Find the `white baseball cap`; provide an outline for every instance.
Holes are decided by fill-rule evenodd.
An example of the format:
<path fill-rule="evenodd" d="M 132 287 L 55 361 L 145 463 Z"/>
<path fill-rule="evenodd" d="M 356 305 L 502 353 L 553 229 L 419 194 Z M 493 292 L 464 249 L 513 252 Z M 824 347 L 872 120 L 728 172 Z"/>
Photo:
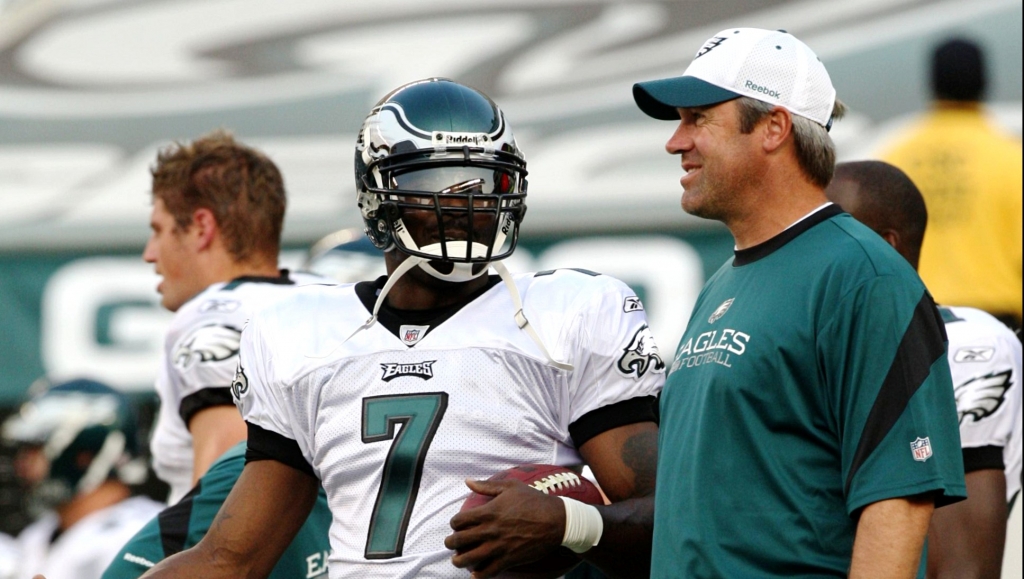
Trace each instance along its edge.
<path fill-rule="evenodd" d="M 639 108 L 649 116 L 662 120 L 679 120 L 678 108 L 708 106 L 743 96 L 781 106 L 793 113 L 810 119 L 829 129 L 836 93 L 826 69 L 813 51 L 802 42 L 786 32 L 749 28 L 734 28 L 721 31 L 704 43 L 682 76 L 638 83 L 633 85 L 633 96 Z"/>

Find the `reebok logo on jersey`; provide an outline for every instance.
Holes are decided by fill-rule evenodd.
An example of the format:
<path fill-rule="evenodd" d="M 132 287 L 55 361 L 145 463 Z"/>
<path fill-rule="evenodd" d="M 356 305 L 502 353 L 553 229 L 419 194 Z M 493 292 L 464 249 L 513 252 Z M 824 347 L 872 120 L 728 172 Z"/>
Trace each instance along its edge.
<path fill-rule="evenodd" d="M 643 311 L 644 309 L 639 297 L 634 296 L 630 296 L 625 298 L 623 308 L 624 313 L 630 313 L 638 311 Z"/>
<path fill-rule="evenodd" d="M 1010 378 L 1012 370 L 1008 369 L 1004 371 L 974 378 L 954 388 L 954 392 L 959 418 L 961 425 L 969 415 L 974 422 L 978 422 L 995 413 L 1004 402 L 1006 393 L 1012 384 Z"/>
<path fill-rule="evenodd" d="M 233 379 L 230 388 L 235 400 L 240 400 L 249 390 L 248 380 L 240 361 L 240 359 Z"/>
<path fill-rule="evenodd" d="M 433 377 L 432 366 L 436 360 L 407 364 L 387 363 L 380 364 L 383 371 L 382 380 L 388 382 L 398 377 L 408 376 L 420 378 L 427 381 Z"/>
<path fill-rule="evenodd" d="M 227 300 L 213 299 L 202 303 L 197 310 L 201 313 L 231 313 L 237 310 L 241 305 L 239 301 L 233 300 Z"/>
<path fill-rule="evenodd" d="M 238 353 L 241 330 L 229 326 L 217 325 L 208 325 L 194 329 L 182 339 L 174 349 L 173 362 L 175 366 L 182 370 L 186 370 L 197 362 L 216 362 L 228 359 Z"/>
<path fill-rule="evenodd" d="M 731 298 L 724 301 L 712 314 L 708 319 L 708 323 L 713 323 L 725 315 L 733 303 L 735 298 Z"/>
<path fill-rule="evenodd" d="M 652 334 L 647 325 L 643 325 L 637 331 L 624 351 L 617 364 L 617 369 L 625 376 L 634 375 L 638 379 L 650 370 L 656 373 L 664 370 L 665 365 L 660 356 Z"/>
<path fill-rule="evenodd" d="M 975 347 L 971 348 L 962 348 L 958 350 L 954 356 L 954 362 L 961 363 L 984 362 L 990 361 L 993 357 L 995 353 L 995 348 L 987 347 Z"/>
<path fill-rule="evenodd" d="M 918 438 L 910 443 L 912 454 L 915 461 L 924 462 L 928 460 L 933 455 L 929 437 L 925 437 L 923 438 Z"/>

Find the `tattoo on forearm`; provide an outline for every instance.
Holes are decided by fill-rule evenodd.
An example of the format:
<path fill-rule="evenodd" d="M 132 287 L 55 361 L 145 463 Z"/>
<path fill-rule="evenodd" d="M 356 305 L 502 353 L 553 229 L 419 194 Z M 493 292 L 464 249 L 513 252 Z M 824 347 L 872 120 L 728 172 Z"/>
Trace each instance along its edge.
<path fill-rule="evenodd" d="M 635 435 L 627 439 L 623 445 L 621 455 L 623 463 L 633 472 L 636 495 L 644 495 L 653 492 L 655 486 L 657 455 L 657 432 L 643 432 Z"/>

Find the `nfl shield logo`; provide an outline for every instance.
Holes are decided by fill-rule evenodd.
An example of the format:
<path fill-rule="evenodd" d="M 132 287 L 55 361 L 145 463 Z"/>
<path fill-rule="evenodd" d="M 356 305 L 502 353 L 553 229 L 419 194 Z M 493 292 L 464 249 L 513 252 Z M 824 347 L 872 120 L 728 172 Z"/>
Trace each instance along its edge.
<path fill-rule="evenodd" d="M 420 341 L 429 329 L 429 326 L 423 325 L 401 325 L 399 329 L 399 337 L 404 344 L 411 347 Z"/>
<path fill-rule="evenodd" d="M 929 437 L 925 437 L 923 438 L 918 438 L 910 444 L 914 460 L 920 462 L 924 462 L 933 455 Z"/>

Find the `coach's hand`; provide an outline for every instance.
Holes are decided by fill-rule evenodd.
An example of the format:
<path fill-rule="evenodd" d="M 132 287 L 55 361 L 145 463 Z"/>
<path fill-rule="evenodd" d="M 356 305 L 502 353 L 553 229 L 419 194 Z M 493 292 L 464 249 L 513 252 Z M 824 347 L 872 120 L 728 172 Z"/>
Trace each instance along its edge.
<path fill-rule="evenodd" d="M 565 507 L 559 498 L 542 493 L 517 480 L 489 481 L 466 480 L 471 491 L 496 498 L 481 506 L 458 513 L 449 522 L 455 532 L 444 540 L 446 548 L 456 551 L 451 561 L 456 567 L 471 569 L 475 578 L 482 579 L 494 576 L 506 569 L 541 559 L 559 549 L 563 538 L 565 525 Z"/>

